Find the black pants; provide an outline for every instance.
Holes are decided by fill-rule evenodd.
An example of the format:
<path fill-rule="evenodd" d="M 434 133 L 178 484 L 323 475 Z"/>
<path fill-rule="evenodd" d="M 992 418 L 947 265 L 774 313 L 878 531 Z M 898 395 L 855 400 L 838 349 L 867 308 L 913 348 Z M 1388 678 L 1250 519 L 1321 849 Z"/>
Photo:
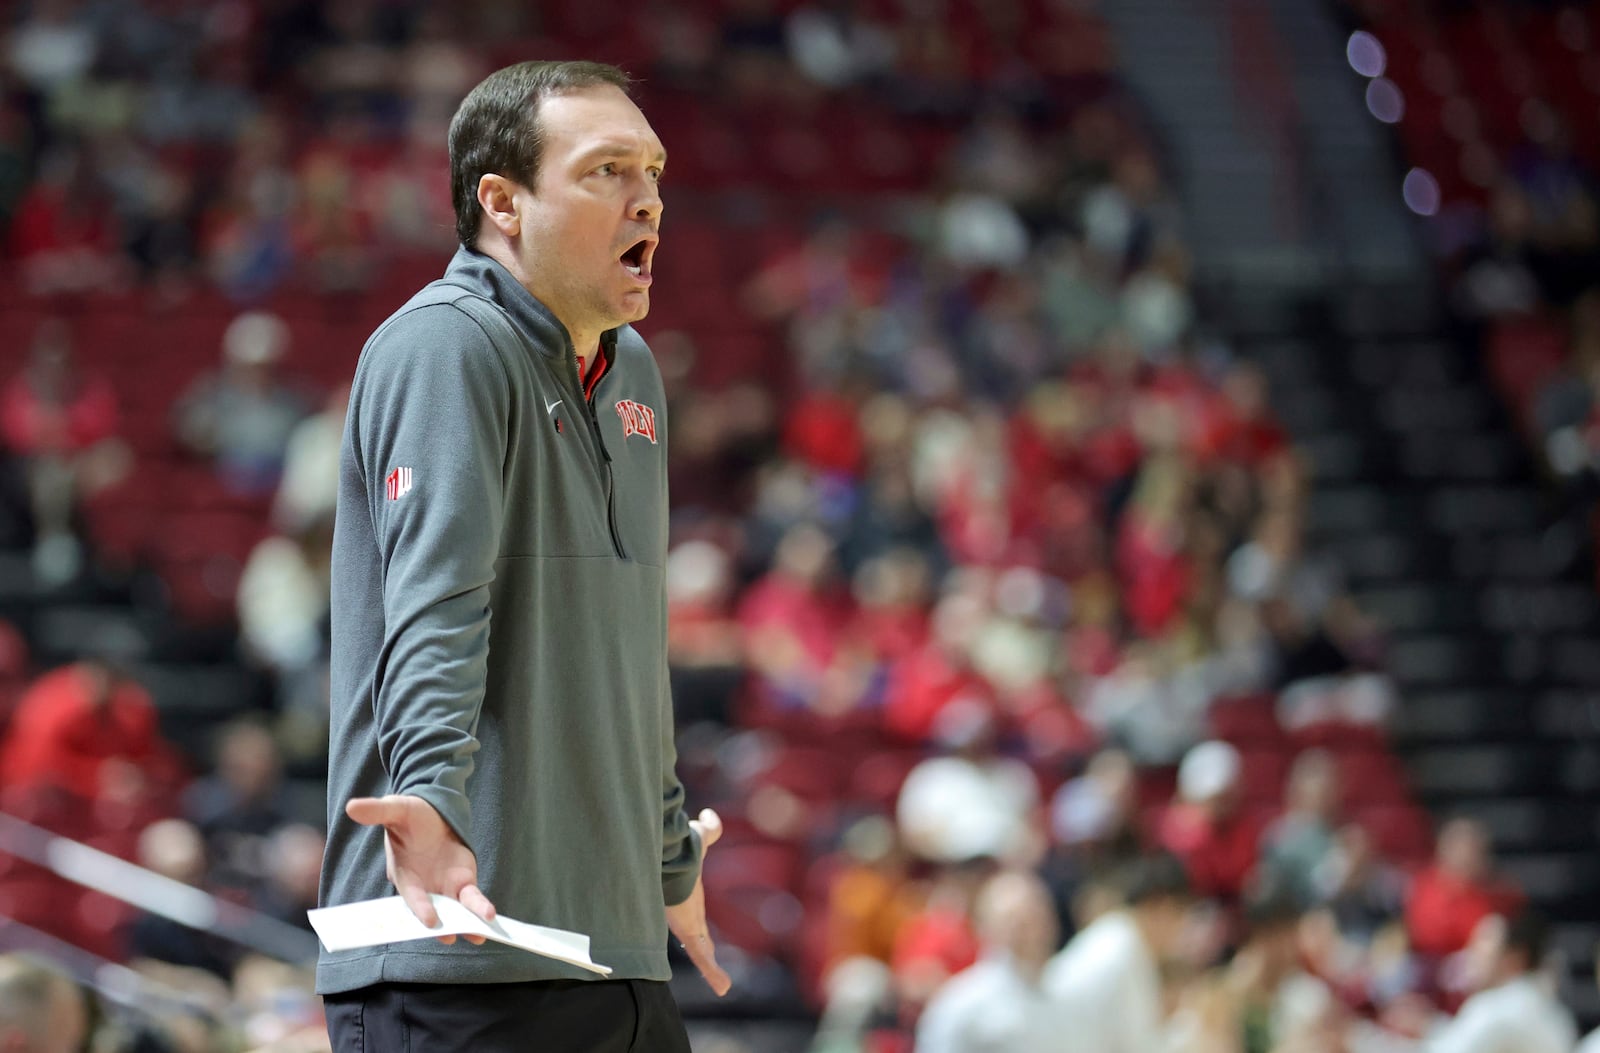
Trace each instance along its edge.
<path fill-rule="evenodd" d="M 385 983 L 324 998 L 328 1029 L 334 1053 L 642 1053 L 691 1053 L 680 1013 L 665 983 L 636 980 L 607 981 L 551 981 L 505 984 L 431 984 Z"/>

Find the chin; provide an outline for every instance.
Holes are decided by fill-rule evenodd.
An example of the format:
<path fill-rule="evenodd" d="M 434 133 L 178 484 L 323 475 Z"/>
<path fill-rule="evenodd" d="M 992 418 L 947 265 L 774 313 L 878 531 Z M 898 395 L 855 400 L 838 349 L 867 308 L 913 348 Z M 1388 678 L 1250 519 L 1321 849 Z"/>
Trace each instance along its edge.
<path fill-rule="evenodd" d="M 630 323 L 640 321 L 649 314 L 650 304 L 648 293 L 635 297 L 629 297 L 619 309 L 618 314 L 621 323 Z"/>

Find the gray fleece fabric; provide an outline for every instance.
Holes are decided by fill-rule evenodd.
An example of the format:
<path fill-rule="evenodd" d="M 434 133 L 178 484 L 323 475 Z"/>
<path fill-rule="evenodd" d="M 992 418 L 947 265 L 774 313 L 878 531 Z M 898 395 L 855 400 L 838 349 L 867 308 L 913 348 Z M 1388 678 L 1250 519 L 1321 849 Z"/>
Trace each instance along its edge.
<path fill-rule="evenodd" d="M 700 847 L 687 822 L 678 778 L 666 656 L 667 416 L 660 374 L 644 341 L 626 325 L 601 340 L 610 367 L 586 400 L 566 329 L 497 262 L 462 248 L 445 273 L 395 313 L 369 338 L 356 371 L 344 436 L 332 564 L 331 729 L 327 847 L 319 897 L 324 907 L 390 895 L 382 831 L 353 824 L 342 811 L 350 797 L 413 793 L 430 802 L 476 854 L 480 885 L 501 912 L 525 921 L 584 932 L 592 937 L 592 956 L 622 978 L 669 979 L 664 906 L 684 901 L 698 876 Z M 464 983 L 593 978 L 582 970 L 501 945 L 421 941 L 320 956 L 318 992 L 344 992 L 382 981 Z"/>

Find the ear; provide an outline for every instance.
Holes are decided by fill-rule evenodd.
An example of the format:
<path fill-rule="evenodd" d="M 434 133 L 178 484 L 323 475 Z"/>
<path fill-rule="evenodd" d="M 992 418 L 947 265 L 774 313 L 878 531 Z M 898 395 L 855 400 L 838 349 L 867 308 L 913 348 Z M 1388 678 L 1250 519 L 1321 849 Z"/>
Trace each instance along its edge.
<path fill-rule="evenodd" d="M 477 200 L 483 210 L 485 220 L 506 237 L 520 236 L 521 220 L 516 195 L 518 184 L 503 175 L 488 173 L 481 176 L 477 189 Z"/>

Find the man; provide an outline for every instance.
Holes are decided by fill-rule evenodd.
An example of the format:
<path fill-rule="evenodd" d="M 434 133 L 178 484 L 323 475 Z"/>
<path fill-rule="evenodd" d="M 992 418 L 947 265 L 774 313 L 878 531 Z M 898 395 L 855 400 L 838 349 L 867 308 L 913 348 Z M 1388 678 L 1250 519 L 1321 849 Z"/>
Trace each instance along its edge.
<path fill-rule="evenodd" d="M 1495 879 L 1491 840 L 1486 826 L 1475 820 L 1459 816 L 1445 823 L 1438 833 L 1434 861 L 1414 877 L 1405 907 L 1405 921 L 1414 951 L 1438 959 L 1465 949 L 1482 920 L 1496 914 L 1511 914 L 1519 904 L 1519 894 Z"/>
<path fill-rule="evenodd" d="M 662 146 L 614 67 L 575 62 L 519 64 L 493 73 L 463 100 L 449 131 L 459 249 L 442 280 L 426 287 L 373 334 L 356 369 L 345 436 L 332 564 L 333 628 L 329 835 L 319 899 L 327 906 L 399 893 L 426 925 L 438 924 L 428 894 L 449 895 L 488 920 L 500 909 L 520 919 L 590 934 L 593 959 L 615 970 L 610 981 L 498 943 L 470 947 L 405 944 L 322 956 L 318 976 L 336 1049 L 687 1051 L 683 1024 L 666 989 L 669 927 L 719 995 L 729 988 L 706 930 L 700 856 L 722 829 L 713 812 L 689 822 L 676 773 L 666 657 L 666 421 L 661 379 L 646 344 L 626 323 L 645 317 L 661 212 Z"/>
<path fill-rule="evenodd" d="M 1261 838 L 1261 825 L 1245 808 L 1242 780 L 1242 759 L 1231 743 L 1207 740 L 1186 752 L 1178 771 L 1178 801 L 1167 811 L 1161 823 L 1160 840 L 1163 847 L 1183 861 L 1196 893 L 1231 904 L 1239 903 L 1256 868 Z"/>
<path fill-rule="evenodd" d="M 1338 1008 L 1332 992 L 1325 983 L 1308 973 L 1301 964 L 1300 933 L 1304 910 L 1299 890 L 1292 882 L 1268 880 L 1251 889 L 1244 905 L 1245 936 L 1228 967 L 1223 987 L 1234 1002 L 1233 1020 L 1240 1033 L 1250 1036 L 1249 1048 L 1298 1049 L 1314 1035 L 1338 1030 Z"/>
<path fill-rule="evenodd" d="M 88 1031 L 88 1014 L 83 996 L 72 980 L 24 954 L 0 954 L 0 1053 L 75 1053 L 83 1047 Z"/>
<path fill-rule="evenodd" d="M 1189 915 L 1191 888 L 1182 864 L 1170 855 L 1156 855 L 1131 863 L 1121 876 L 1125 908 L 1109 912 L 1085 927 L 1049 962 L 1044 974 L 1044 986 L 1058 1006 L 1063 1024 L 1061 1049 L 1086 1053 L 1155 1053 L 1165 1047 L 1165 1019 L 1161 983 L 1161 967 L 1176 951 Z"/>
<path fill-rule="evenodd" d="M 1600 1027 L 1592 1031 L 1579 1043 L 1576 1053 L 1600 1053 Z M 1600 985 L 1600 956 L 1596 956 L 1595 981 Z"/>
<path fill-rule="evenodd" d="M 223 369 L 200 377 L 180 400 L 175 410 L 178 439 L 193 453 L 211 458 L 223 482 L 234 492 L 255 497 L 271 496 L 279 482 L 290 438 L 310 408 L 279 372 L 291 335 L 284 320 L 266 311 L 249 311 L 236 317 L 223 336 Z"/>
<path fill-rule="evenodd" d="M 1290 770 L 1284 795 L 1285 811 L 1268 829 L 1262 839 L 1261 863 L 1266 875 L 1295 895 L 1303 907 L 1311 905 L 1317 898 L 1317 878 L 1336 845 L 1335 837 L 1342 793 L 1337 764 L 1331 754 L 1322 749 L 1311 749 L 1299 755 Z"/>
<path fill-rule="evenodd" d="M 1467 949 L 1468 969 L 1474 973 L 1478 992 L 1466 1001 L 1454 1018 L 1432 1033 L 1422 1047 L 1428 1053 L 1570 1053 L 1579 1037 L 1572 1016 L 1549 991 L 1551 981 L 1541 975 L 1548 943 L 1548 926 L 1539 915 L 1525 909 L 1509 920 L 1497 914 L 1481 920 Z"/>
<path fill-rule="evenodd" d="M 1040 982 L 1044 967 L 1058 946 L 1058 931 L 1053 903 L 1045 885 L 1030 873 L 1005 871 L 988 881 L 980 895 L 974 912 L 984 952 L 980 961 L 952 978 L 933 997 L 918 1023 L 917 1053 L 1051 1053 L 1059 1047 L 1062 1024 Z"/>

